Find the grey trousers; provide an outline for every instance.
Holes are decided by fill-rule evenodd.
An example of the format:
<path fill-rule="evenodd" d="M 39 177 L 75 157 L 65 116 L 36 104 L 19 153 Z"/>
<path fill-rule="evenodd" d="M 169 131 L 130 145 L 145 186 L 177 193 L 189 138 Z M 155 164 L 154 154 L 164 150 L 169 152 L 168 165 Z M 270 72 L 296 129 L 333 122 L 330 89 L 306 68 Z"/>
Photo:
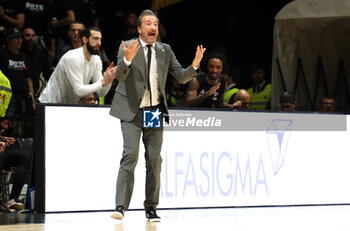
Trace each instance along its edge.
<path fill-rule="evenodd" d="M 121 206 L 128 210 L 133 191 L 134 181 L 134 171 L 138 160 L 139 152 L 139 145 L 141 134 L 145 149 L 146 176 L 145 195 L 144 207 L 146 211 L 151 208 L 156 209 L 159 201 L 160 180 L 160 176 L 162 159 L 160 154 L 163 138 L 163 126 L 160 128 L 142 128 L 143 120 L 143 111 L 140 109 L 132 122 L 121 121 L 121 128 L 123 136 L 123 152 L 120 164 L 116 189 L 116 207 Z"/>

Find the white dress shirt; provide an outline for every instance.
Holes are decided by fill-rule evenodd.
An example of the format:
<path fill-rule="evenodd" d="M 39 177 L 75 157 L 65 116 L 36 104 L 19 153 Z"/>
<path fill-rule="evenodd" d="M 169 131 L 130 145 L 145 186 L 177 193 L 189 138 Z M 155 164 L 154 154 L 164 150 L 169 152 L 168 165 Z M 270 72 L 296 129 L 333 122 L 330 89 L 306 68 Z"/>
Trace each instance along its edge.
<path fill-rule="evenodd" d="M 152 53 L 151 57 L 150 78 L 150 82 L 152 94 L 152 106 L 156 106 L 156 105 L 160 104 L 160 91 L 158 77 L 157 66 L 157 62 L 155 48 L 155 43 L 153 43 L 151 49 Z M 150 95 L 148 87 L 147 88 L 146 86 L 145 92 L 140 105 L 140 108 L 150 106 Z M 146 43 L 141 39 L 140 38 L 142 49 L 143 49 L 146 62 L 146 67 L 148 64 L 148 60 L 147 56 L 148 48 Z M 124 61 L 127 66 L 131 65 L 131 62 L 125 59 L 125 57 L 124 56 Z M 146 85 L 147 86 L 147 82 Z"/>

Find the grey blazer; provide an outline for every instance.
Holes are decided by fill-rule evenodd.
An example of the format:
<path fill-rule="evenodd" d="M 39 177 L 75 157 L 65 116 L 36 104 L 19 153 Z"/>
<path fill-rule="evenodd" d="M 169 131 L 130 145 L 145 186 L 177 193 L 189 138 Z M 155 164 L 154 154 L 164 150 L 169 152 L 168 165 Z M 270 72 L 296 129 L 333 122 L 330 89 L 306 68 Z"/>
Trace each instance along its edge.
<path fill-rule="evenodd" d="M 110 112 L 111 115 L 125 121 L 130 122 L 133 120 L 139 109 L 146 87 L 146 62 L 144 52 L 142 47 L 140 47 L 131 63 L 129 67 L 124 63 L 124 52 L 123 52 L 122 43 L 119 48 L 118 56 L 117 80 L 119 81 L 111 107 Z M 166 81 L 168 73 L 169 72 L 178 82 L 183 84 L 189 81 L 198 74 L 199 69 L 195 70 L 191 65 L 186 68 L 182 67 L 176 58 L 171 48 L 168 44 L 162 43 L 157 41 L 155 44 L 155 48 L 157 63 L 157 67 L 160 91 L 161 101 L 164 104 L 163 113 L 168 114 L 165 90 Z M 132 40 L 129 40 L 124 43 L 128 46 Z"/>

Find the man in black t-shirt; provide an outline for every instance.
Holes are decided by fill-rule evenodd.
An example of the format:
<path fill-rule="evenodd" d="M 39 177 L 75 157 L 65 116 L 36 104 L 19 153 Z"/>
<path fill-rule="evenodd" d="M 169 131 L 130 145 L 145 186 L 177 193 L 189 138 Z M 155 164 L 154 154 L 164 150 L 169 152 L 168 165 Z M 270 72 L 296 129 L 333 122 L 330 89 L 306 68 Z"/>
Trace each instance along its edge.
<path fill-rule="evenodd" d="M 76 21 L 82 22 L 85 26 L 86 28 L 91 27 L 99 27 L 99 15 L 97 7 L 93 0 L 71 0 L 74 8 L 75 15 Z"/>
<path fill-rule="evenodd" d="M 224 100 L 223 96 L 226 88 L 226 81 L 221 75 L 223 71 L 226 64 L 225 58 L 222 54 L 215 52 L 209 54 L 207 58 L 205 63 L 206 71 L 190 81 L 186 97 L 186 107 L 194 107 L 217 108 L 221 107 L 228 108 L 236 108 L 236 104 L 227 104 Z"/>
<path fill-rule="evenodd" d="M 55 65 L 57 61 L 56 59 L 56 51 L 62 48 L 67 41 L 68 43 L 69 39 L 67 33 L 69 29 L 69 25 L 76 20 L 73 3 L 69 0 L 50 0 L 50 6 L 52 10 L 51 19 L 49 24 L 52 31 L 51 42 L 51 46 L 50 57 L 52 62 L 53 60 L 53 65 Z"/>
<path fill-rule="evenodd" d="M 49 22 L 51 19 L 52 10 L 49 5 L 48 0 L 26 0 L 25 3 L 25 23 L 24 28 L 30 27 L 31 28 L 36 32 L 36 35 L 38 39 L 38 43 L 45 49 L 48 50 L 50 47 L 50 35 L 51 37 L 49 30 Z"/>
<path fill-rule="evenodd" d="M 52 72 L 51 67 L 49 63 L 48 53 L 42 49 L 42 47 L 37 43 L 35 30 L 29 27 L 23 30 L 23 42 L 21 50 L 25 53 L 29 62 L 31 73 L 32 80 L 34 89 L 35 97 L 39 97 L 40 93 L 40 90 L 42 90 L 44 84 L 44 80 L 48 80 L 50 77 Z M 41 79 L 41 74 L 44 79 Z"/>
<path fill-rule="evenodd" d="M 4 33 L 6 29 L 13 27 L 18 27 L 16 28 L 22 29 L 23 26 L 25 21 L 24 6 L 24 0 L 0 0 L 0 46 L 1 46 L 5 45 L 5 37 Z"/>
<path fill-rule="evenodd" d="M 15 110 L 11 116 L 29 116 L 34 114 L 34 90 L 28 63 L 26 56 L 20 49 L 22 45 L 22 33 L 16 28 L 10 28 L 5 31 L 7 46 L 5 47 L 0 47 L 0 68 L 10 81 L 12 89 L 13 94 L 11 103 L 10 108 Z M 9 109 L 8 111 L 13 111 Z"/>
<path fill-rule="evenodd" d="M 202 73 L 191 81 L 187 95 L 187 106 L 204 107 L 206 108 L 221 107 L 223 106 L 223 94 L 225 91 L 225 87 L 226 83 L 225 79 L 220 76 L 212 81 L 208 78 L 206 73 Z M 197 93 L 191 96 L 191 88 L 193 93 Z"/>

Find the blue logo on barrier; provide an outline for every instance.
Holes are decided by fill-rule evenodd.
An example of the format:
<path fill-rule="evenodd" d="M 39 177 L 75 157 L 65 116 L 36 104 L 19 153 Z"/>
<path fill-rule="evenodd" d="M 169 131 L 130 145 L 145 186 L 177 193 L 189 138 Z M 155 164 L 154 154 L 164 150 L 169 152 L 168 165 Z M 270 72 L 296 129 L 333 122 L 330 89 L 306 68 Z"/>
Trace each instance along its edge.
<path fill-rule="evenodd" d="M 161 126 L 161 113 L 158 108 L 157 110 L 144 110 L 143 113 L 143 127 L 146 128 L 160 128 Z"/>
<path fill-rule="evenodd" d="M 266 132 L 267 139 L 270 152 L 270 155 L 274 173 L 274 175 L 276 175 L 283 165 L 286 158 L 288 144 L 292 126 L 292 120 L 286 120 L 276 119 L 271 122 L 271 123 Z"/>

